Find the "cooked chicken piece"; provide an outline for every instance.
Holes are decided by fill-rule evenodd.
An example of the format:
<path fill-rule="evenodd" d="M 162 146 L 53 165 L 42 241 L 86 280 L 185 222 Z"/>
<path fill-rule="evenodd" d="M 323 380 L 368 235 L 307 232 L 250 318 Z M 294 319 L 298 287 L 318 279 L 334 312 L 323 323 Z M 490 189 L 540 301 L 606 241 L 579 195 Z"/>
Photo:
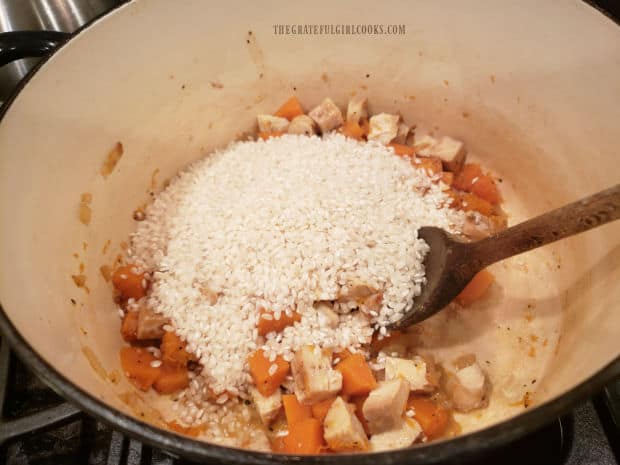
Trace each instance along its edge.
<path fill-rule="evenodd" d="M 371 117 L 369 121 L 369 129 L 368 140 L 372 140 L 380 142 L 386 145 L 390 143 L 397 136 L 400 117 L 401 116 L 384 113 L 380 113 Z"/>
<path fill-rule="evenodd" d="M 434 148 L 437 143 L 437 139 L 429 135 L 424 135 L 418 138 L 416 135 L 413 146 L 415 148 L 416 154 L 424 156 L 431 156 Z"/>
<path fill-rule="evenodd" d="M 360 96 L 353 96 L 349 101 L 347 109 L 347 113 L 346 117 L 347 121 L 352 122 L 359 124 L 362 119 L 367 119 L 368 117 L 367 98 Z"/>
<path fill-rule="evenodd" d="M 334 311 L 332 306 L 325 302 L 319 302 L 316 306 L 316 310 L 318 314 L 319 319 L 321 323 L 326 325 L 331 328 L 336 328 L 339 323 L 339 318 L 338 314 Z"/>
<path fill-rule="evenodd" d="M 320 129 L 321 133 L 326 133 L 343 125 L 344 121 L 341 111 L 331 99 L 327 98 L 323 100 L 323 102 L 309 112 L 308 115 L 316 122 Z"/>
<path fill-rule="evenodd" d="M 371 391 L 363 406 L 363 414 L 367 421 L 371 432 L 374 434 L 389 430 L 396 426 L 402 415 L 406 405 L 410 389 L 407 381 L 399 378 L 387 381 L 380 382 L 377 388 Z"/>
<path fill-rule="evenodd" d="M 169 319 L 158 313 L 156 313 L 151 309 L 145 306 L 142 306 L 139 311 L 138 318 L 138 322 L 136 336 L 138 340 L 159 339 L 163 337 L 165 332 L 163 328 L 164 325 L 169 324 Z"/>
<path fill-rule="evenodd" d="M 271 396 L 264 396 L 253 386 L 249 388 L 250 395 L 263 424 L 267 426 L 277 417 L 282 407 L 282 398 L 280 389 L 277 389 Z"/>
<path fill-rule="evenodd" d="M 324 420 L 324 437 L 331 450 L 342 452 L 363 451 L 368 449 L 369 443 L 363 427 L 361 423 L 355 414 L 355 406 L 351 404 L 347 404 L 341 397 L 337 397 L 330 407 Z"/>
<path fill-rule="evenodd" d="M 454 408 L 460 412 L 468 412 L 472 410 L 484 407 L 488 404 L 488 392 L 490 388 L 488 381 L 483 371 L 476 362 L 463 368 L 456 370 L 455 374 L 449 373 L 446 382 L 446 391 L 450 397 Z"/>
<path fill-rule="evenodd" d="M 257 117 L 258 128 L 260 132 L 285 132 L 289 126 L 289 122 L 286 118 L 265 114 L 258 114 Z"/>
<path fill-rule="evenodd" d="M 331 354 L 324 353 L 320 348 L 311 346 L 304 346 L 295 355 L 291 363 L 291 368 L 295 384 L 295 393 L 301 403 L 308 404 L 315 403 L 333 396 L 342 388 L 342 374 L 332 368 L 331 359 Z"/>
<path fill-rule="evenodd" d="M 294 118 L 290 123 L 287 130 L 288 134 L 298 134 L 310 136 L 318 133 L 317 128 L 315 123 L 312 118 L 306 115 L 299 115 Z"/>
<path fill-rule="evenodd" d="M 393 141 L 394 143 L 406 145 L 408 139 L 411 132 L 411 127 L 402 122 L 398 125 L 397 134 Z"/>
<path fill-rule="evenodd" d="M 353 283 L 343 286 L 338 296 L 338 301 L 343 302 L 355 301 L 359 302 L 377 292 L 377 291 L 368 285 L 360 282 L 353 282 Z"/>
<path fill-rule="evenodd" d="M 433 155 L 441 159 L 445 170 L 458 174 L 461 171 L 466 159 L 467 152 L 463 142 L 457 140 L 447 136 L 442 138 L 433 148 Z"/>
<path fill-rule="evenodd" d="M 434 375 L 434 371 L 430 363 L 428 363 L 422 358 L 415 355 L 412 359 L 408 359 L 391 357 L 386 357 L 385 362 L 385 376 L 386 380 L 399 379 L 399 378 L 407 380 L 411 391 L 418 393 L 433 393 L 438 387 L 438 381 Z"/>
<path fill-rule="evenodd" d="M 418 422 L 410 418 L 402 418 L 398 424 L 393 429 L 383 432 L 384 433 L 373 434 L 370 440 L 371 451 L 377 451 L 375 452 L 407 447 L 415 442 L 422 432 L 422 430 Z"/>
<path fill-rule="evenodd" d="M 374 289 L 366 284 L 359 282 L 356 282 L 343 286 L 338 295 L 337 300 L 340 303 L 356 302 L 360 306 L 361 306 L 367 311 L 378 311 L 381 307 L 383 299 L 383 293 Z"/>

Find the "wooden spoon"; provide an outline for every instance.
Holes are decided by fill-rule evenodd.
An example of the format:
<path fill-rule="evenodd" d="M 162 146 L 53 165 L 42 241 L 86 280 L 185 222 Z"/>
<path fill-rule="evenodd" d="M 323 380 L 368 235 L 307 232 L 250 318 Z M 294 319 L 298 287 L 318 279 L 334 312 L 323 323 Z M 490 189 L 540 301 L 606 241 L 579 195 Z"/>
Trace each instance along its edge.
<path fill-rule="evenodd" d="M 435 227 L 423 227 L 419 229 L 418 235 L 428 243 L 430 250 L 424 261 L 427 282 L 422 289 L 421 295 L 415 298 L 412 308 L 398 321 L 389 325 L 393 329 L 403 328 L 428 318 L 442 309 L 458 295 L 477 272 L 498 261 L 591 229 L 620 218 L 620 184 L 608 189 L 534 218 L 475 242 L 468 242 Z"/>

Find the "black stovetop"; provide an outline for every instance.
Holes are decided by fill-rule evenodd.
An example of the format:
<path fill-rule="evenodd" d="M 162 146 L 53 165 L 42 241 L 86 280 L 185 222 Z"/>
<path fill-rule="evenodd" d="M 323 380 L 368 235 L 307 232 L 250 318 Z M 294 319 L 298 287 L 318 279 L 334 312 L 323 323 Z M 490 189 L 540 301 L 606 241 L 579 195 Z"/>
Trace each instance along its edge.
<path fill-rule="evenodd" d="M 13 465 L 87 464 L 92 465 L 181 465 L 189 462 L 173 458 L 162 451 L 152 448 L 126 436 L 89 416 L 67 402 L 39 380 L 11 353 L 6 343 L 0 340 L 0 464 Z M 574 409 L 570 414 L 555 420 L 536 432 L 482 458 L 480 463 L 510 465 L 540 464 L 553 465 L 620 465 L 620 379 L 596 396 Z"/>

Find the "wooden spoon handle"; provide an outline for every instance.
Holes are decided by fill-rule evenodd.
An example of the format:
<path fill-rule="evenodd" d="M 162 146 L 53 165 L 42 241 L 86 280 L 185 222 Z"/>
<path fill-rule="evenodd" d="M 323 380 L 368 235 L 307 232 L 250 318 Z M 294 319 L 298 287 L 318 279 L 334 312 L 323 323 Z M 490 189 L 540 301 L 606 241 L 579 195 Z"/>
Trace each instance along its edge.
<path fill-rule="evenodd" d="M 620 218 L 620 184 L 519 224 L 470 245 L 472 247 L 471 256 L 480 257 L 482 261 L 482 268 L 498 261 L 544 245 L 597 227 L 606 223 Z"/>

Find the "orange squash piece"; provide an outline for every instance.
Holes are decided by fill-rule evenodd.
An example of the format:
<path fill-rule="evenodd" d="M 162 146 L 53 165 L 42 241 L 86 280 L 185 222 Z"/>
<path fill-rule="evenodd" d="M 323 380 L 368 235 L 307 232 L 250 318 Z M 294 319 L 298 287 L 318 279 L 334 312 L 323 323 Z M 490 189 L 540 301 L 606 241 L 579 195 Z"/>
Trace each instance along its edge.
<path fill-rule="evenodd" d="M 339 359 L 339 361 L 343 360 L 351 356 L 352 355 L 350 351 L 348 349 L 344 349 L 344 350 L 339 352 L 335 352 L 333 355 L 333 360 Z"/>
<path fill-rule="evenodd" d="M 160 348 L 162 355 L 162 360 L 169 365 L 177 365 L 185 367 L 189 361 L 193 359 L 192 355 L 186 350 L 186 345 L 177 334 L 172 331 L 166 331 L 161 341 Z"/>
<path fill-rule="evenodd" d="M 341 129 L 342 134 L 350 138 L 358 140 L 363 140 L 366 135 L 367 135 L 367 131 L 361 126 L 357 122 L 351 121 L 346 121 Z"/>
<path fill-rule="evenodd" d="M 257 324 L 258 334 L 264 336 L 270 332 L 281 332 L 285 327 L 290 326 L 297 322 L 301 321 L 301 315 L 296 312 L 292 312 L 292 316 L 288 316 L 285 312 L 281 312 L 280 318 L 276 320 L 273 311 L 261 308 L 260 310 Z M 268 317 L 264 319 L 263 315 L 268 315 Z"/>
<path fill-rule="evenodd" d="M 476 164 L 465 164 L 461 171 L 455 179 L 453 184 L 455 188 L 473 193 L 493 205 L 498 205 L 501 201 L 501 197 L 494 181 L 492 177 L 483 173 L 481 167 Z"/>
<path fill-rule="evenodd" d="M 322 423 L 336 397 L 330 398 L 322 401 L 315 404 L 311 407 L 312 412 L 312 416 L 318 420 Z"/>
<path fill-rule="evenodd" d="M 454 173 L 445 171 L 447 172 L 443 172 L 441 176 L 441 181 L 445 184 L 449 186 L 451 186 L 453 184 L 454 180 Z"/>
<path fill-rule="evenodd" d="M 143 273 L 139 273 L 134 265 L 123 265 L 115 270 L 112 276 L 112 282 L 114 286 L 119 292 L 121 296 L 124 300 L 131 298 L 138 300 L 146 295 L 146 286 L 142 286 L 144 282 L 146 285 L 145 276 Z"/>
<path fill-rule="evenodd" d="M 338 363 L 334 368 L 342 374 L 342 393 L 346 395 L 360 395 L 367 394 L 377 386 L 376 380 L 363 355 L 356 353 Z"/>
<path fill-rule="evenodd" d="M 456 300 L 460 305 L 465 306 L 469 305 L 475 301 L 478 300 L 484 296 L 493 282 L 494 278 L 493 274 L 485 269 L 477 273 L 456 298 Z"/>
<path fill-rule="evenodd" d="M 492 215 L 494 211 L 494 205 L 472 193 L 465 192 L 460 194 L 460 204 L 463 210 L 468 211 L 477 211 L 483 215 L 488 216 Z"/>
<path fill-rule="evenodd" d="M 364 395 L 365 396 L 355 396 L 350 399 L 350 403 L 353 403 L 355 406 L 355 414 L 361 423 L 367 435 L 370 436 L 370 430 L 366 419 L 363 414 L 363 405 L 366 400 L 368 396 Z"/>
<path fill-rule="evenodd" d="M 288 431 L 288 435 L 284 438 L 285 448 L 287 453 L 296 455 L 319 454 L 325 447 L 322 424 L 316 418 L 308 418 L 289 426 Z"/>
<path fill-rule="evenodd" d="M 472 193 L 494 205 L 498 205 L 501 201 L 501 197 L 498 189 L 495 182 L 491 176 L 487 175 L 483 175 L 477 179 L 475 183 L 473 183 L 470 189 Z"/>
<path fill-rule="evenodd" d="M 420 425 L 428 440 L 431 440 L 440 436 L 445 432 L 448 426 L 450 416 L 448 410 L 435 401 L 429 398 L 412 396 L 407 403 L 407 409 L 413 409 L 415 413 L 414 418 Z"/>
<path fill-rule="evenodd" d="M 290 364 L 280 356 L 277 356 L 274 362 L 271 362 L 265 357 L 263 349 L 260 349 L 249 356 L 248 360 L 250 372 L 257 389 L 262 395 L 267 396 L 272 395 L 284 380 L 290 370 Z M 270 368 L 274 363 L 277 369 L 271 375 L 269 372 Z"/>
<path fill-rule="evenodd" d="M 137 334 L 138 320 L 139 312 L 135 311 L 128 311 L 123 318 L 121 325 L 121 334 L 124 340 L 130 342 L 137 340 Z"/>
<path fill-rule="evenodd" d="M 159 394 L 171 394 L 185 388 L 189 385 L 189 380 L 188 371 L 186 367 L 175 364 L 174 365 L 164 364 L 161 367 L 161 371 L 159 376 L 154 382 L 153 387 Z"/>
<path fill-rule="evenodd" d="M 431 157 L 418 157 L 414 159 L 411 162 L 415 169 L 424 169 L 430 177 L 431 176 L 442 173 L 442 163 L 439 158 Z"/>
<path fill-rule="evenodd" d="M 266 140 L 272 137 L 279 137 L 285 134 L 281 131 L 272 131 L 270 132 L 260 132 L 258 133 L 258 137 L 263 140 Z"/>
<path fill-rule="evenodd" d="M 270 442 L 272 452 L 279 453 L 287 453 L 285 440 L 286 436 L 275 436 Z"/>
<path fill-rule="evenodd" d="M 282 117 L 288 119 L 289 121 L 295 118 L 297 116 L 305 114 L 299 101 L 296 96 L 292 96 L 275 112 L 274 116 Z"/>
<path fill-rule="evenodd" d="M 175 421 L 171 421 L 167 423 L 168 428 L 173 431 L 182 434 L 192 437 L 197 437 L 203 432 L 207 430 L 206 424 L 204 424 L 193 426 L 185 426 L 180 424 Z"/>
<path fill-rule="evenodd" d="M 161 367 L 152 367 L 150 363 L 156 360 L 152 354 L 143 348 L 135 347 L 122 347 L 120 353 L 120 358 L 121 366 L 125 374 L 135 386 L 144 391 L 147 391 L 159 377 L 161 373 Z"/>
<path fill-rule="evenodd" d="M 312 410 L 310 406 L 307 406 L 300 403 L 295 395 L 291 394 L 282 395 L 282 402 L 287 422 L 289 426 L 309 418 L 312 418 Z"/>
<path fill-rule="evenodd" d="M 471 188 L 473 182 L 476 178 L 480 178 L 483 174 L 481 167 L 477 164 L 471 163 L 466 163 L 463 167 L 455 179 L 453 185 L 457 189 L 467 191 L 469 192 Z"/>
<path fill-rule="evenodd" d="M 396 155 L 403 156 L 409 156 L 413 157 L 415 154 L 415 148 L 413 147 L 401 144 L 394 143 L 390 143 L 387 147 L 391 147 L 394 151 Z"/>

